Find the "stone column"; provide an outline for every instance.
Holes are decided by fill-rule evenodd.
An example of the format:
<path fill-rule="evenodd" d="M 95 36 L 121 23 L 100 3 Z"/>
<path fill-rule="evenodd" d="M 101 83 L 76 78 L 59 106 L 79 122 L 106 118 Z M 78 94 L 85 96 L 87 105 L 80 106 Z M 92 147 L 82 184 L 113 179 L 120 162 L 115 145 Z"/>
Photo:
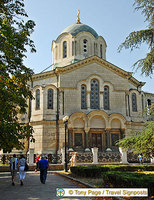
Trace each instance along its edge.
<path fill-rule="evenodd" d="M 65 162 L 65 149 L 63 148 L 61 149 L 62 157 L 62 164 L 66 163 Z"/>
<path fill-rule="evenodd" d="M 126 111 L 126 115 L 127 117 L 129 112 L 128 109 L 128 93 L 125 93 L 125 107 Z"/>
<path fill-rule="evenodd" d="M 86 138 L 85 136 L 86 143 L 85 152 L 89 152 L 90 151 L 89 146 L 89 128 L 85 128 L 85 132 Z"/>
<path fill-rule="evenodd" d="M 121 154 L 121 162 L 120 163 L 124 164 L 128 164 L 127 157 L 127 151 L 125 151 L 120 147 L 119 146 L 119 151 Z"/>
<path fill-rule="evenodd" d="M 93 162 L 91 163 L 96 164 L 98 163 L 98 148 L 97 147 L 93 147 L 92 149 L 93 157 Z"/>
<path fill-rule="evenodd" d="M 106 137 L 106 151 L 108 152 L 112 152 L 111 148 L 110 147 L 111 143 L 110 138 L 110 129 L 108 127 L 106 130 L 106 135 L 105 133 Z"/>
<path fill-rule="evenodd" d="M 103 96 L 104 92 L 102 91 L 100 93 L 100 109 L 104 109 L 104 103 L 103 105 L 104 95 Z"/>
<path fill-rule="evenodd" d="M 90 107 L 90 91 L 87 91 L 87 109 L 91 108 Z"/>
<path fill-rule="evenodd" d="M 30 148 L 28 154 L 29 165 L 33 165 L 34 163 L 34 149 L 32 148 Z"/>
<path fill-rule="evenodd" d="M 74 151 L 73 148 L 73 136 L 72 138 L 73 130 L 72 129 L 68 129 L 68 140 L 69 138 L 68 142 L 69 146 L 69 150 L 67 151 L 72 152 Z"/>
<path fill-rule="evenodd" d="M 150 159 L 152 165 L 153 163 L 154 165 L 154 157 L 153 157 Z"/>

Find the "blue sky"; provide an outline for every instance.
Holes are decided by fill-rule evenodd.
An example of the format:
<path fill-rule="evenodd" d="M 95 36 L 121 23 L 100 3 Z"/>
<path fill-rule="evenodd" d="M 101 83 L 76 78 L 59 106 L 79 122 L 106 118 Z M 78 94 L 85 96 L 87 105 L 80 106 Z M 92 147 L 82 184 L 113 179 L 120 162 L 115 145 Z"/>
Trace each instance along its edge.
<path fill-rule="evenodd" d="M 25 0 L 25 9 L 28 14 L 30 19 L 34 20 L 36 24 L 35 31 L 31 37 L 34 42 L 36 47 L 37 53 L 27 53 L 27 58 L 25 61 L 26 66 L 32 68 L 35 73 L 39 73 L 52 64 L 52 57 L 51 48 L 52 40 L 56 40 L 56 39 L 62 31 L 64 29 L 68 26 L 72 24 L 76 23 L 77 10 L 80 9 L 80 16 L 81 22 L 90 26 L 100 35 L 104 38 L 107 44 L 107 50 L 106 55 L 107 61 L 127 71 L 134 72 L 133 76 L 138 80 L 146 83 L 142 89 L 145 91 L 154 93 L 154 79 L 149 77 L 142 76 L 140 69 L 136 72 L 132 67 L 135 62 L 140 58 L 144 58 L 148 50 L 146 46 L 144 45 L 139 49 L 130 52 L 130 50 L 122 50 L 120 54 L 117 51 L 118 46 L 124 41 L 126 37 L 130 32 L 145 29 L 148 24 L 144 22 L 145 18 L 140 11 L 135 11 L 133 6 L 134 0 L 80 0 L 76 1 L 72 0 Z"/>

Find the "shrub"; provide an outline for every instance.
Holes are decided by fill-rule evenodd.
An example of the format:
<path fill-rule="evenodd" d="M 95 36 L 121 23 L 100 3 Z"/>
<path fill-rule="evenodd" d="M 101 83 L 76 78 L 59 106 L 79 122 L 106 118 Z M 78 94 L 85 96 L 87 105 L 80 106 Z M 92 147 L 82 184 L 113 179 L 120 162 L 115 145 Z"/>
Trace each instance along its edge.
<path fill-rule="evenodd" d="M 154 165 L 102 165 L 98 166 L 94 165 L 91 166 L 86 165 L 80 166 L 72 167 L 70 168 L 72 173 L 77 176 L 88 177 L 100 177 L 102 172 L 113 171 L 119 171 L 124 172 L 131 171 L 129 172 L 140 171 L 154 171 Z"/>
<path fill-rule="evenodd" d="M 102 187 L 106 186 L 110 187 L 121 188 L 119 187 L 124 188 L 128 187 L 135 188 L 139 187 L 140 188 L 148 188 L 149 190 L 149 194 L 151 197 L 154 193 L 154 187 L 153 189 L 154 182 L 153 175 L 151 174 L 140 174 L 136 172 L 137 173 L 131 172 L 125 172 L 111 171 L 113 172 L 108 172 L 102 173 L 103 184 Z"/>

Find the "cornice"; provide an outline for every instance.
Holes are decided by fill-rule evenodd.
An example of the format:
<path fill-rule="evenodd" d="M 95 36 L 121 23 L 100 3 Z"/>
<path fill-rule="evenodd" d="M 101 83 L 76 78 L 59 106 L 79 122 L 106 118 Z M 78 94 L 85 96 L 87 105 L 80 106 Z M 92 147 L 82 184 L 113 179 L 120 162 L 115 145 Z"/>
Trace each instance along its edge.
<path fill-rule="evenodd" d="M 40 80 L 41 79 L 53 77 L 55 76 L 54 70 L 50 70 L 52 71 L 42 72 L 44 73 L 34 74 L 32 77 L 32 81 L 39 79 Z"/>
<path fill-rule="evenodd" d="M 35 80 L 46 79 L 44 78 L 54 77 L 59 74 L 67 73 L 68 72 L 73 71 L 89 64 L 96 63 L 100 64 L 101 65 L 107 69 L 115 73 L 123 78 L 128 79 L 128 81 L 138 87 L 142 87 L 145 83 L 144 82 L 140 82 L 131 75 L 133 74 L 132 72 L 128 72 L 118 67 L 107 61 L 103 59 L 98 57 L 99 56 L 92 56 L 90 57 L 85 59 L 69 65 L 62 67 L 56 67 L 55 70 L 53 70 L 46 72 L 33 75 L 32 79 L 33 81 Z"/>

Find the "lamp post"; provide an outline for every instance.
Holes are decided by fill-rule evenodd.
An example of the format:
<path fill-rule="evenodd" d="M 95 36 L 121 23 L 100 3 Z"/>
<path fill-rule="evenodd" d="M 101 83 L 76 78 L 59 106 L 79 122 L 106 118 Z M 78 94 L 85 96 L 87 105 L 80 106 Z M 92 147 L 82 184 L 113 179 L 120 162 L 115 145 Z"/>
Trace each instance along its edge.
<path fill-rule="evenodd" d="M 63 119 L 63 120 L 65 127 L 65 161 L 64 166 L 65 172 L 69 171 L 67 169 L 67 149 L 66 140 L 66 136 L 68 121 L 69 117 L 67 116 L 66 115 Z"/>

